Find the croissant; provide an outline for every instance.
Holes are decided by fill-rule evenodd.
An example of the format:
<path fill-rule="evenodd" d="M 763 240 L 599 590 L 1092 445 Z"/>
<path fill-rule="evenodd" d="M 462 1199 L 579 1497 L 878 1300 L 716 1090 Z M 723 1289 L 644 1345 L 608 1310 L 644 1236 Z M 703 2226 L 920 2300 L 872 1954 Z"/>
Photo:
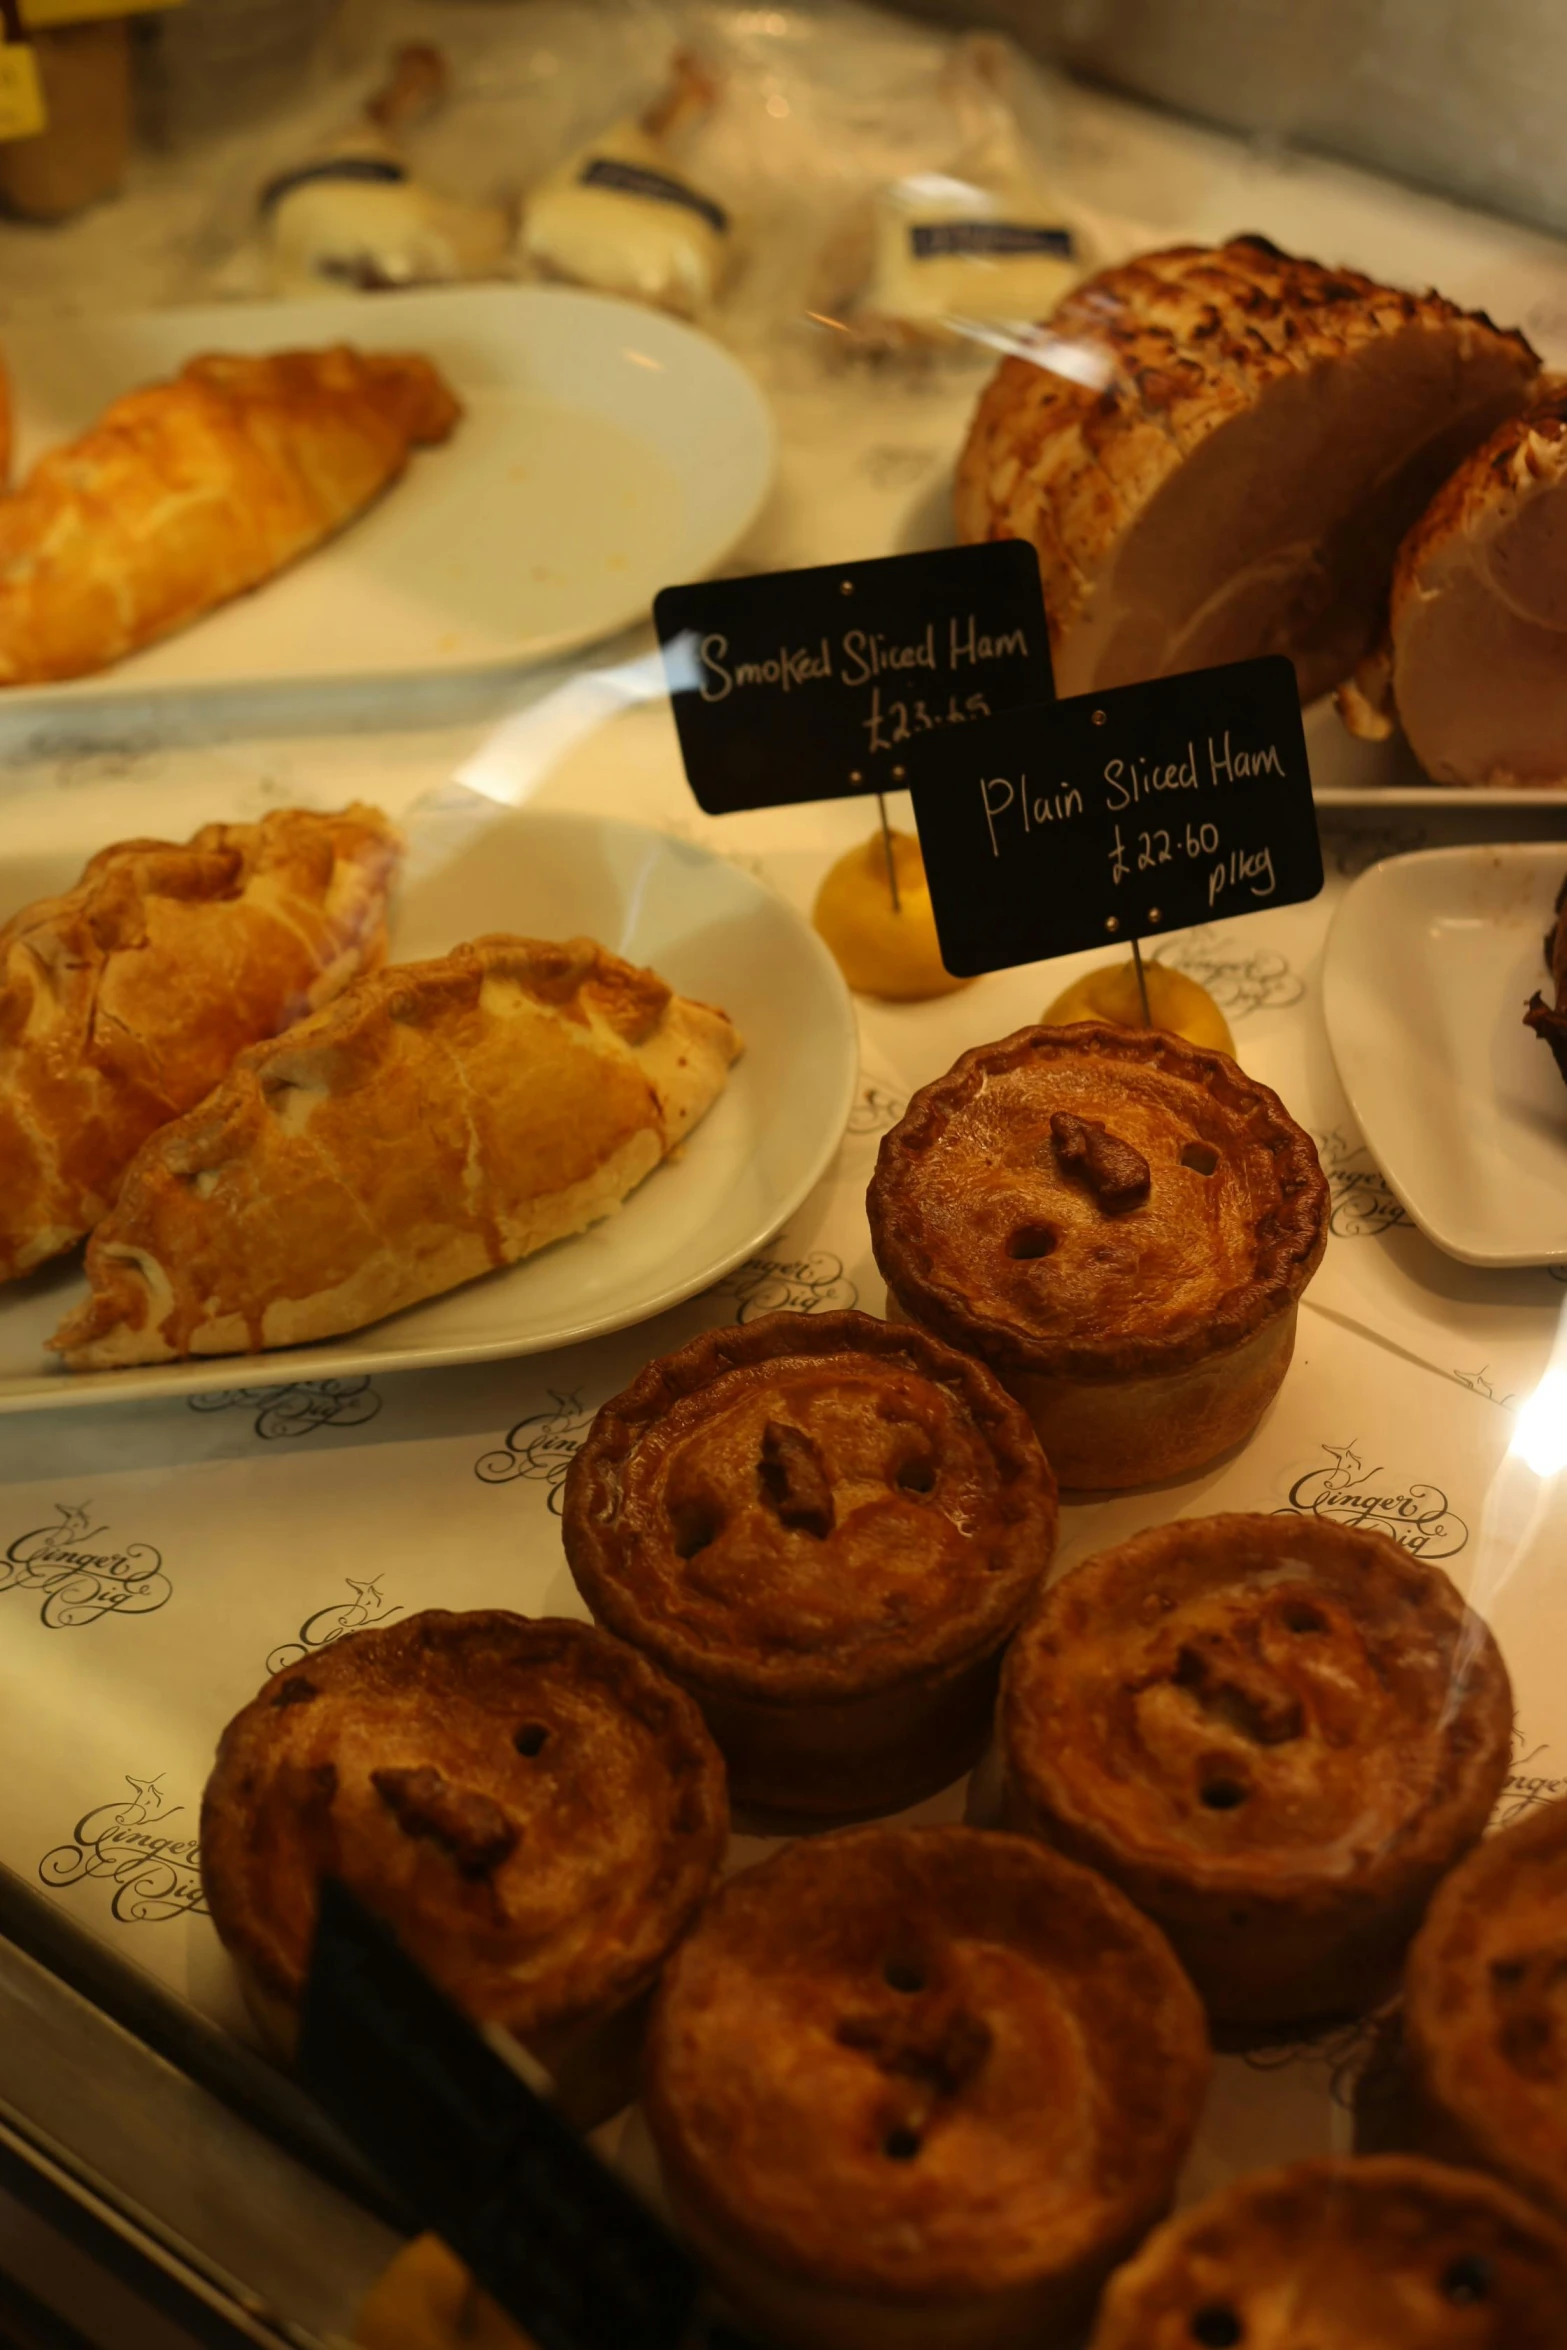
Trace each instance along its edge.
<path fill-rule="evenodd" d="M 356 805 L 335 816 L 287 809 L 252 824 L 208 825 L 183 845 L 136 839 L 102 850 L 66 894 L 29 905 L 0 928 L 0 1280 L 14 1278 L 79 1241 L 103 1216 L 134 1154 L 153 1131 L 203 1099 L 242 1048 L 274 1034 L 384 959 L 386 899 L 400 853 L 396 833 L 378 810 Z"/>
<path fill-rule="evenodd" d="M 619 1205 L 706 1111 L 722 1089 L 741 1041 L 724 1012 L 677 996 L 652 972 L 634 968 L 585 938 L 558 944 L 491 935 L 431 962 L 389 968 L 352 986 L 335 1004 L 273 1042 L 246 1050 L 208 1100 L 147 1142 L 87 1250 L 91 1295 L 49 1342 L 72 1369 L 95 1369 L 296 1344 L 352 1330 L 578 1232 Z"/>
<path fill-rule="evenodd" d="M 193 358 L 174 380 L 141 388 L 114 402 L 85 436 L 42 457 L 13 497 L 0 501 L 0 685 L 59 680 L 99 670 L 261 583 L 348 523 L 403 472 L 413 446 L 445 440 L 461 412 L 456 399 L 428 359 L 337 348 L 260 357 L 221 355 Z"/>

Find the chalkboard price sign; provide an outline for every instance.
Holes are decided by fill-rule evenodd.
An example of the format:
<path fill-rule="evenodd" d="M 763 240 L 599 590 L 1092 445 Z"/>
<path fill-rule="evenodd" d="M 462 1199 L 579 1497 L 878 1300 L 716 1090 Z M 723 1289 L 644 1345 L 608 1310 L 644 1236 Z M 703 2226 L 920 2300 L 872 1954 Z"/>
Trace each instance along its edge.
<path fill-rule="evenodd" d="M 967 730 L 1021 704 L 1050 700 L 1053 688 L 1037 559 L 1024 543 L 1002 542 L 664 589 L 653 604 L 686 772 L 700 806 L 710 815 L 902 788 L 922 745 L 961 740 Z"/>
<path fill-rule="evenodd" d="M 1104 944 L 1135 939 L 1311 898 L 1323 887 L 1323 869 L 1294 669 L 1286 657 L 1272 656 L 1008 712 L 961 740 L 925 750 L 910 775 L 914 804 L 944 962 L 956 975 L 969 976 Z"/>

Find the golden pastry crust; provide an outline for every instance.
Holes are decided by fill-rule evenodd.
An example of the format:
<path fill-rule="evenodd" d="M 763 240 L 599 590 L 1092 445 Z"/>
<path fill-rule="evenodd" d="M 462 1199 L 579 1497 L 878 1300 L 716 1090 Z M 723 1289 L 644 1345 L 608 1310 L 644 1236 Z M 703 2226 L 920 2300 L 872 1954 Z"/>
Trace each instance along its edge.
<path fill-rule="evenodd" d="M 953 2340 L 1031 2343 L 1080 2304 L 1169 2201 L 1210 2070 L 1200 2009 L 1161 1936 L 1108 1885 L 1025 1839 L 960 1827 L 848 1829 L 790 1846 L 726 1882 L 665 1975 L 650 2036 L 644 2099 L 668 2186 L 728 2290 L 755 2306 L 767 2277 L 849 2297 L 847 2311 L 816 2310 L 820 2341 L 870 2340 L 866 2308 L 953 2319 Z"/>
<path fill-rule="evenodd" d="M 1033 544 L 1040 562 L 1059 693 L 1071 694 L 1268 651 L 1292 654 L 1307 701 L 1344 678 L 1374 634 L 1399 538 L 1449 471 L 1526 397 L 1540 361 L 1524 339 L 1431 293 L 1417 295 L 1283 253 L 1264 239 L 1243 235 L 1219 247 L 1183 246 L 1141 255 L 1080 283 L 1051 314 L 1051 335 L 1104 368 L 1102 382 L 1057 372 L 1026 355 L 1004 359 L 979 402 L 958 467 L 954 513 L 963 540 L 1017 538 Z"/>
<path fill-rule="evenodd" d="M 1567 2225 L 1567 1799 L 1539 1807 L 1479 1845 L 1439 1889 L 1410 1953 L 1405 1982 L 1404 2035 L 1424 2135 L 1437 2151 L 1497 2173 Z"/>
<path fill-rule="evenodd" d="M 652 1657 L 699 1700 L 729 1761 L 735 1794 L 775 1807 L 850 1812 L 893 1807 L 956 1777 L 985 1743 L 997 1659 L 1053 1555 L 1057 1515 L 1054 1481 L 1025 1414 L 981 1366 L 921 1332 L 849 1313 L 770 1315 L 748 1325 L 706 1332 L 647 1368 L 626 1392 L 603 1407 L 568 1473 L 562 1526 L 570 1568 L 596 1619 Z"/>
<path fill-rule="evenodd" d="M 1027 1826 L 1110 1878 L 1162 1925 L 1215 2018 L 1275 2024 L 1363 2007 L 1385 1993 L 1436 1884 L 1481 1833 L 1509 1767 L 1512 1702 L 1507 1674 L 1492 1637 L 1441 1570 L 1374 1532 L 1287 1513 L 1180 1519 L 1097 1555 L 1058 1581 L 1019 1634 L 1005 1664 L 999 1722 L 1010 1825 Z"/>
<path fill-rule="evenodd" d="M 636 1654 L 587 1624 L 496 1611 L 432 1611 L 356 1634 L 275 1674 L 225 1729 L 201 1808 L 201 1876 L 214 1923 L 265 2021 L 284 2030 L 303 1989 L 321 1875 L 332 1872 L 391 1925 L 412 1955 L 471 2016 L 504 2025 L 552 2065 L 644 1994 L 706 1895 L 724 1853 L 728 1824 L 722 1763 L 690 1701 Z"/>
<path fill-rule="evenodd" d="M 459 404 L 430 361 L 412 354 L 366 353 L 341 346 L 263 356 L 211 355 L 191 359 L 174 380 L 138 389 L 112 404 L 89 433 L 46 454 L 0 510 L 0 685 L 31 684 L 98 671 L 269 578 L 353 519 L 403 472 L 413 447 L 446 439 L 460 415 Z"/>
<path fill-rule="evenodd" d="M 882 1143 L 867 1202 L 874 1251 L 896 1309 L 985 1361 L 1029 1408 L 1059 1478 L 1068 1486 L 1145 1482 L 1196 1466 L 1248 1433 L 1284 1374 L 1297 1302 L 1325 1250 L 1329 1196 L 1313 1144 L 1272 1092 L 1223 1056 L 1163 1034 L 1086 1021 L 1062 1028 L 1030 1028 L 965 1053 L 947 1075 L 922 1089 Z M 1178 1383 L 1190 1372 L 1223 1374 L 1215 1381 Z M 1126 1389 L 1128 1410 L 1118 1415 L 1115 1387 Z"/>
<path fill-rule="evenodd" d="M 352 1330 L 582 1230 L 615 1207 L 668 1154 L 718 1095 L 741 1042 L 724 1013 L 676 996 L 654 973 L 632 967 L 585 938 L 559 944 L 499 936 L 479 939 L 434 962 L 391 967 L 353 987 L 323 1014 L 242 1055 L 200 1108 L 156 1133 L 133 1163 L 86 1256 L 93 1293 L 50 1342 L 74 1370 L 294 1344 Z"/>
<path fill-rule="evenodd" d="M 1159 2228 L 1136 2257 L 1111 2280 L 1089 2350 L 1192 2350 L 1192 2345 L 1244 2344 L 1247 2350 L 1558 2350 L 1567 2306 L 1567 2239 L 1508 2191 L 1474 2174 L 1407 2157 L 1310 2159 L 1245 2177 Z"/>
<path fill-rule="evenodd" d="M 150 1134 L 200 1101 L 223 1077 L 238 1052 L 329 1002 L 354 978 L 385 960 L 387 900 L 402 849 L 398 834 L 379 811 L 357 803 L 334 815 L 298 809 L 275 811 L 257 823 L 205 825 L 184 845 L 133 839 L 93 856 L 75 888 L 17 911 L 0 929 L 0 1280 L 16 1277 L 78 1242 L 105 1213 L 133 1156 Z"/>

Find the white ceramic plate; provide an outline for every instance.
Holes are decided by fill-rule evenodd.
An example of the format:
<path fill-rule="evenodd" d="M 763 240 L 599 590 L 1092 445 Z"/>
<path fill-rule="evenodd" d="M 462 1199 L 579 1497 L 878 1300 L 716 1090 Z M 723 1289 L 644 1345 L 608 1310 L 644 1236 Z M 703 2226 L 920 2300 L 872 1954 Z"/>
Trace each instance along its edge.
<path fill-rule="evenodd" d="M 536 936 L 590 935 L 632 960 L 653 966 L 681 992 L 722 1005 L 735 1018 L 747 1045 L 723 1094 L 675 1158 L 656 1170 L 615 1215 L 532 1258 L 361 1331 L 311 1347 L 118 1372 L 72 1375 L 57 1367 L 44 1342 L 86 1288 L 76 1259 L 0 1290 L 0 1412 L 495 1359 L 566 1345 L 647 1319 L 715 1282 L 771 1238 L 827 1169 L 840 1144 L 858 1081 L 858 1038 L 851 1000 L 831 956 L 801 916 L 770 890 L 714 854 L 636 825 L 562 813 L 508 813 L 466 794 L 410 825 L 410 864 L 391 943 L 402 961 L 444 952 L 461 939 L 504 928 Z M 64 887 L 80 869 L 79 856 L 0 859 L 0 921 L 41 890 Z"/>
<path fill-rule="evenodd" d="M 1545 843 L 1435 849 L 1378 863 L 1355 880 L 1337 912 L 1325 950 L 1324 1007 L 1329 1037 L 1344 1089 L 1368 1147 L 1406 1211 L 1439 1248 L 1464 1262 L 1485 1266 L 1567 1264 L 1567 1091 L 1550 1050 L 1521 1021 L 1530 994 L 1549 991 L 1541 947 L 1567 862 L 1567 846 Z"/>
<path fill-rule="evenodd" d="M 770 487 L 776 449 L 770 411 L 750 377 L 724 350 L 692 329 L 638 306 L 569 290 L 487 287 L 71 320 L 7 333 L 5 354 L 16 402 L 20 465 L 86 428 L 111 399 L 207 350 L 257 352 L 338 342 L 423 352 L 438 364 L 464 403 L 465 415 L 446 445 L 416 452 L 402 481 L 335 539 L 253 593 L 94 678 L 0 695 L 0 709 L 131 693 L 472 671 L 535 660 L 643 620 L 657 588 L 708 573 L 746 531 Z"/>

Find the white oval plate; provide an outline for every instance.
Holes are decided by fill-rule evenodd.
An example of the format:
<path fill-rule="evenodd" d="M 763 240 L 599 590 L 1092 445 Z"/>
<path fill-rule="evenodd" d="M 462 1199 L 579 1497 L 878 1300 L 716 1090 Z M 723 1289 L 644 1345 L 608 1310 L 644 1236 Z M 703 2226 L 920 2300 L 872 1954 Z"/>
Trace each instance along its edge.
<path fill-rule="evenodd" d="M 853 1006 L 833 959 L 802 917 L 771 890 L 709 851 L 632 824 L 564 813 L 511 813 L 466 795 L 410 824 L 410 872 L 393 930 L 392 951 L 400 961 L 440 954 L 462 939 L 501 929 L 558 939 L 582 933 L 657 971 L 680 992 L 724 1006 L 746 1041 L 724 1092 L 675 1157 L 656 1170 L 619 1211 L 572 1240 L 361 1331 L 305 1348 L 106 1373 L 68 1374 L 45 1352 L 45 1340 L 86 1289 L 77 1261 L 0 1290 L 0 1412 L 474 1362 L 554 1349 L 646 1320 L 717 1281 L 771 1238 L 824 1174 L 840 1144 L 857 1088 L 858 1040 Z M 67 857 L 56 872 L 35 854 L 27 860 L 25 896 L 67 884 L 81 862 Z M 0 920 L 25 900 L 0 860 Z"/>
<path fill-rule="evenodd" d="M 1323 979 L 1325 1020 L 1340 1080 L 1368 1147 L 1407 1213 L 1438 1248 L 1465 1263 L 1488 1267 L 1567 1265 L 1567 1090 L 1549 1048 L 1522 1023 L 1532 993 L 1550 994 L 1542 947 L 1567 859 L 1561 842 L 1442 848 L 1382 861 L 1358 877 L 1340 905 L 1327 940 Z"/>
<path fill-rule="evenodd" d="M 776 456 L 771 410 L 749 375 L 723 349 L 693 329 L 637 305 L 563 289 L 480 287 L 67 320 L 7 333 L 5 358 L 15 395 L 19 467 L 90 425 L 109 401 L 208 350 L 253 353 L 337 343 L 423 352 L 443 370 L 466 412 L 446 444 L 416 452 L 403 478 L 340 535 L 277 577 L 170 638 L 87 680 L 0 693 L 0 710 L 97 697 L 269 684 L 335 683 L 512 666 L 564 651 L 646 619 L 656 589 L 708 573 L 745 533 L 769 490 Z"/>

